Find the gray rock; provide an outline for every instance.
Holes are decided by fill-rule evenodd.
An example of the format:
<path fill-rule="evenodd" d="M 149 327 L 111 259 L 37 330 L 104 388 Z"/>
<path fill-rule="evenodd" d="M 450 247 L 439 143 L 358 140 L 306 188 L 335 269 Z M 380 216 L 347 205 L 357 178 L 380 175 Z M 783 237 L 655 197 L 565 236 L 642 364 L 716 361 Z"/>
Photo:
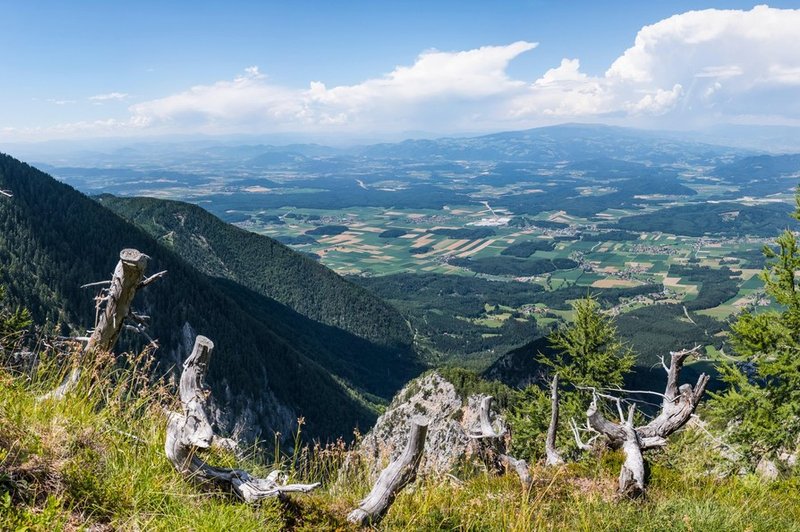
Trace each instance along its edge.
<path fill-rule="evenodd" d="M 428 433 L 423 457 L 419 467 L 420 474 L 445 474 L 453 471 L 456 467 L 472 458 L 477 450 L 474 440 L 469 435 L 479 431 L 480 424 L 479 413 L 482 396 L 474 395 L 467 398 L 460 397 L 453 385 L 435 371 L 409 382 L 395 397 L 386 412 L 380 416 L 372 430 L 364 436 L 355 453 L 366 461 L 372 477 L 376 476 L 386 465 L 401 453 L 406 443 L 411 419 L 415 416 L 423 416 L 429 420 Z M 502 419 L 495 419 L 494 425 L 503 424 Z"/>

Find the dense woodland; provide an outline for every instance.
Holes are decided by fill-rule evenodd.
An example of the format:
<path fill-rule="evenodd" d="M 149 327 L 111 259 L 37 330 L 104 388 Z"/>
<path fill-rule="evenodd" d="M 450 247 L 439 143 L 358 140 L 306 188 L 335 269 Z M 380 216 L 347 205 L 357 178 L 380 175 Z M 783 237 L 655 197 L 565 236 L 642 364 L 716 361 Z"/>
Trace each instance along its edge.
<path fill-rule="evenodd" d="M 209 276 L 226 278 L 270 298 L 316 321 L 342 329 L 370 341 L 399 349 L 408 349 L 411 342 L 410 330 L 401 316 L 391 307 L 364 289 L 347 282 L 327 268 L 303 257 L 272 239 L 223 222 L 198 206 L 187 203 L 147 198 L 119 198 L 107 195 L 98 198 L 99 202 L 132 223 L 137 225 Z M 338 235 L 342 226 L 320 226 L 315 235 Z M 313 282 L 286 282 L 287 279 L 305 279 Z"/>

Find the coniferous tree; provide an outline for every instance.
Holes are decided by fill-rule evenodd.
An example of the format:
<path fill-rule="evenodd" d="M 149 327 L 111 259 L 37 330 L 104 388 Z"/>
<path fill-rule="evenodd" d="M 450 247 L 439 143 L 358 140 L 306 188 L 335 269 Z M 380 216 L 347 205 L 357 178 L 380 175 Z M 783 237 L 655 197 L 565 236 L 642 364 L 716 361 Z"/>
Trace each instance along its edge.
<path fill-rule="evenodd" d="M 558 373 L 561 384 L 560 399 L 559 446 L 569 451 L 576 449 L 567 426 L 571 419 L 582 420 L 592 394 L 581 387 L 607 388 L 621 387 L 625 376 L 634 365 L 635 357 L 630 348 L 619 339 L 613 317 L 603 313 L 598 301 L 590 295 L 572 303 L 573 321 L 554 330 L 548 338 L 551 349 L 548 354 L 539 353 L 536 358 L 553 373 Z M 526 458 L 537 458 L 544 452 L 543 442 L 550 418 L 551 405 L 549 392 L 546 386 L 533 385 L 525 389 L 511 417 L 512 425 L 515 433 L 514 452 Z"/>
<path fill-rule="evenodd" d="M 720 364 L 721 379 L 728 385 L 725 391 L 713 396 L 710 410 L 713 419 L 719 427 L 725 430 L 729 441 L 740 445 L 742 453 L 754 462 L 763 457 L 774 457 L 784 450 L 795 451 L 800 433 L 800 284 L 796 274 L 800 268 L 800 250 L 796 236 L 788 229 L 776 239 L 776 248 L 765 247 L 763 251 L 769 263 L 761 274 L 767 294 L 782 308 L 755 313 L 751 311 L 743 312 L 732 326 L 730 341 L 738 360 Z M 791 216 L 800 221 L 800 187 L 796 195 L 796 210 Z"/>

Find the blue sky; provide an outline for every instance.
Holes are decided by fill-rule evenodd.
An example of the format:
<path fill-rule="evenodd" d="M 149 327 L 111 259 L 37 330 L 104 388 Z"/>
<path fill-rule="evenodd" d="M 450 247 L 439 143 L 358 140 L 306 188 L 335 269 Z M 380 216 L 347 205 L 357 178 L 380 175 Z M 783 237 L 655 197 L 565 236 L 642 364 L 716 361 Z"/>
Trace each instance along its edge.
<path fill-rule="evenodd" d="M 701 127 L 721 122 L 797 125 L 800 69 L 797 2 L 771 3 L 772 11 L 743 2 L 448 2 L 442 1 L 294 2 L 0 2 L 0 73 L 0 139 L 15 140 L 171 134 L 264 134 L 280 132 L 355 135 L 426 131 L 443 134 L 520 128 L 569 121 L 603 122 L 648 127 Z M 645 26 L 654 25 L 651 56 L 647 45 L 637 52 L 635 39 Z M 708 11 L 692 16 L 687 11 L 712 8 L 738 11 Z M 743 27 L 764 30 L 741 38 Z M 619 62 L 630 48 L 635 52 Z M 715 34 L 706 39 L 706 27 Z"/>

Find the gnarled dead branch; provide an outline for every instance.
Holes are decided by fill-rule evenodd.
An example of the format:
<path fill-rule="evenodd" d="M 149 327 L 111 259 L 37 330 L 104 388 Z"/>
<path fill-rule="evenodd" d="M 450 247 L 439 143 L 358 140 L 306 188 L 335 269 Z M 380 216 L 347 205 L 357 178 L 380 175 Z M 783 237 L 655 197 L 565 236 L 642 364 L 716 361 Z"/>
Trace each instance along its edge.
<path fill-rule="evenodd" d="M 412 418 L 407 445 L 402 454 L 387 467 L 383 470 L 368 496 L 362 500 L 358 507 L 349 514 L 347 520 L 361 526 L 377 522 L 383 517 L 393 502 L 398 492 L 415 479 L 418 466 L 422 457 L 427 434 L 428 420 L 420 417 Z"/>
<path fill-rule="evenodd" d="M 203 336 L 197 336 L 192 353 L 184 363 L 179 386 L 179 393 L 183 410 L 182 414 L 169 413 L 165 446 L 165 453 L 175 468 L 186 476 L 196 480 L 210 482 L 230 490 L 241 499 L 249 503 L 268 497 L 280 497 L 291 492 L 308 492 L 318 487 L 320 483 L 308 484 L 286 484 L 286 477 L 281 471 L 274 471 L 265 478 L 255 478 L 244 470 L 214 467 L 208 464 L 197 455 L 199 451 L 211 447 L 217 439 L 214 433 L 206 412 L 207 392 L 204 381 L 213 347 L 213 341 Z"/>
<path fill-rule="evenodd" d="M 620 424 L 607 420 L 600 411 L 597 404 L 598 394 L 594 393 L 594 398 L 587 412 L 588 423 L 591 428 L 607 437 L 611 446 L 615 448 L 622 448 L 627 457 L 620 476 L 620 494 L 635 497 L 644 494 L 644 470 L 642 452 L 651 448 L 662 447 L 667 443 L 666 438 L 686 424 L 691 418 L 709 382 L 709 377 L 705 374 L 701 374 L 694 388 L 689 384 L 679 385 L 680 373 L 687 358 L 698 350 L 698 346 L 694 348 L 671 353 L 671 362 L 669 367 L 663 364 L 668 374 L 666 387 L 659 415 L 645 425 L 633 428 L 633 405 L 629 410 L 626 420 L 623 415 Z"/>
<path fill-rule="evenodd" d="M 491 421 L 491 408 L 493 400 L 493 396 L 486 396 L 482 398 L 479 411 L 480 430 L 470 434 L 470 438 L 474 439 L 495 438 L 502 438 L 507 432 L 507 427 L 501 423 L 499 429 L 495 429 Z"/>
<path fill-rule="evenodd" d="M 491 421 L 491 408 L 493 401 L 493 396 L 485 396 L 481 401 L 479 412 L 480 424 L 480 431 L 472 433 L 470 437 L 479 443 L 479 453 L 483 456 L 486 463 L 492 462 L 494 466 L 489 469 L 496 469 L 498 464 L 507 469 L 513 469 L 518 475 L 523 485 L 527 488 L 533 483 L 528 468 L 527 462 L 513 457 L 505 452 L 506 444 L 505 437 L 508 433 L 507 427 L 503 424 L 499 430 L 495 429 Z"/>
<path fill-rule="evenodd" d="M 514 471 L 519 477 L 524 488 L 528 489 L 532 486 L 533 482 L 527 462 L 522 459 L 517 459 L 510 455 L 506 454 L 500 454 L 499 459 L 506 469 Z"/>
<path fill-rule="evenodd" d="M 583 451 L 591 451 L 595 449 L 594 445 L 596 440 L 602 435 L 591 427 L 587 421 L 586 427 L 578 427 L 577 423 L 574 419 L 570 419 L 570 427 L 571 429 L 578 448 Z M 589 432 L 594 435 L 585 442 L 584 442 L 580 432 Z"/>
<path fill-rule="evenodd" d="M 621 467 L 619 479 L 619 494 L 629 498 L 635 498 L 640 496 L 644 493 L 645 485 L 645 477 L 644 462 L 641 442 L 634 428 L 634 423 L 633 419 L 635 411 L 635 405 L 630 405 L 627 420 L 622 424 L 622 428 L 625 433 L 625 439 L 622 445 L 622 449 L 625 455 L 625 459 Z"/>

